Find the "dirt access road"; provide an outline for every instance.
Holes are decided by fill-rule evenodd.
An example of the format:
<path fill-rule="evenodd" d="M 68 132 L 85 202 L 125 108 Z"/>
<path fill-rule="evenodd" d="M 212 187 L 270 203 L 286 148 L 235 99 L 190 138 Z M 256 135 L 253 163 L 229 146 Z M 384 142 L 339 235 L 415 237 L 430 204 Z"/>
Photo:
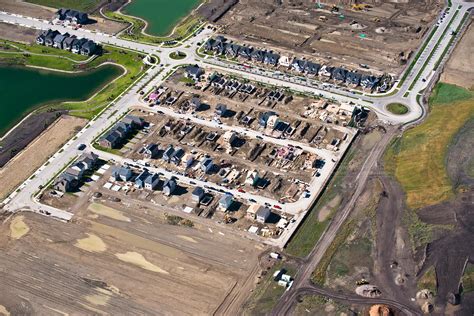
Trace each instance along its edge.
<path fill-rule="evenodd" d="M 360 171 L 356 179 L 357 183 L 353 195 L 344 208 L 339 211 L 322 237 L 308 256 L 308 260 L 301 266 L 296 274 L 292 288 L 281 297 L 271 314 L 274 315 L 285 315 L 290 314 L 294 307 L 298 289 L 310 285 L 311 275 L 329 247 L 334 239 L 345 220 L 347 219 L 356 201 L 364 189 L 367 179 L 381 157 L 386 147 L 396 132 L 396 127 L 388 128 L 378 144 L 372 149 Z"/>

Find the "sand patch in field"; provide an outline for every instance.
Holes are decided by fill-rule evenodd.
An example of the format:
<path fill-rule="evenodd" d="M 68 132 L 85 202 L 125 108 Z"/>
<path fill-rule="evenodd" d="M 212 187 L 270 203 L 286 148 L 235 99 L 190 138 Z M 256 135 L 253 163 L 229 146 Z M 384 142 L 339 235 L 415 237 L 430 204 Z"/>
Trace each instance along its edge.
<path fill-rule="evenodd" d="M 194 239 L 188 236 L 182 235 L 175 235 L 179 238 L 183 240 L 188 241 L 192 243 L 196 243 L 198 242 Z"/>
<path fill-rule="evenodd" d="M 107 245 L 104 243 L 102 239 L 95 235 L 90 233 L 87 233 L 88 237 L 82 239 L 78 239 L 74 246 L 83 250 L 90 252 L 103 252 L 107 249 Z"/>
<path fill-rule="evenodd" d="M 94 295 L 89 295 L 84 298 L 90 303 L 97 306 L 103 306 L 107 305 L 108 301 L 110 300 L 110 296 L 109 295 L 101 294 L 92 294 Z"/>
<path fill-rule="evenodd" d="M 88 208 L 88 210 L 98 215 L 100 215 L 113 219 L 121 221 L 130 222 L 131 220 L 122 213 L 124 212 L 119 211 L 107 206 L 100 204 L 96 203 L 92 203 Z"/>
<path fill-rule="evenodd" d="M 133 264 L 142 268 L 149 271 L 165 274 L 169 274 L 168 272 L 164 270 L 153 264 L 147 260 L 145 258 L 142 254 L 135 252 L 127 252 L 122 254 L 118 253 L 114 255 L 120 260 L 129 263 Z"/>
<path fill-rule="evenodd" d="M 342 200 L 342 198 L 340 195 L 336 195 L 333 199 L 322 208 L 321 209 L 318 214 L 318 221 L 321 222 L 325 221 L 335 208 L 339 206 Z"/>
<path fill-rule="evenodd" d="M 9 316 L 10 316 L 10 312 L 8 312 L 8 310 L 2 305 L 0 305 L 0 315 Z"/>
<path fill-rule="evenodd" d="M 19 215 L 21 216 L 17 216 L 11 221 L 10 226 L 10 237 L 17 240 L 27 234 L 30 229 L 26 224 L 24 221 L 24 215 Z"/>
<path fill-rule="evenodd" d="M 169 246 L 125 231 L 120 229 L 95 222 L 91 222 L 90 229 L 95 232 L 101 235 L 106 235 L 116 239 L 117 240 L 124 243 L 129 246 L 135 247 L 139 247 L 146 250 L 153 252 L 161 256 L 171 257 L 179 260 L 183 260 L 187 257 L 183 252 L 178 249 Z"/>

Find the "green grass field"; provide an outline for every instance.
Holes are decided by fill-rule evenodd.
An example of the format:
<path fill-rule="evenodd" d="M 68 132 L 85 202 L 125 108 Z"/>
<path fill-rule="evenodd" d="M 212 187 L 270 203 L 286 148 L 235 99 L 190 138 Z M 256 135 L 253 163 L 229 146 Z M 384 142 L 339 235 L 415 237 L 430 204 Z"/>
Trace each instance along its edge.
<path fill-rule="evenodd" d="M 84 12 L 90 12 L 97 8 L 102 1 L 100 0 L 26 0 L 26 2 L 42 5 L 55 8 L 69 8 L 77 10 Z"/>
<path fill-rule="evenodd" d="M 429 101 L 430 106 L 437 105 L 441 105 L 461 101 L 469 99 L 474 97 L 474 93 L 461 87 L 455 85 L 443 83 L 438 83 L 434 89 Z"/>
<path fill-rule="evenodd" d="M 91 119 L 101 111 L 123 91 L 127 88 L 141 75 L 144 70 L 144 65 L 142 61 L 143 56 L 137 53 L 122 50 L 117 48 L 106 46 L 106 52 L 101 56 L 92 61 L 89 65 L 90 68 L 96 67 L 105 62 L 110 62 L 118 64 L 126 68 L 126 74 L 117 79 L 113 82 L 109 84 L 95 96 L 92 100 L 88 101 L 74 103 L 72 102 L 60 104 L 59 107 L 71 111 L 70 114 L 76 116 Z"/>
<path fill-rule="evenodd" d="M 337 170 L 335 174 L 322 194 L 294 235 L 290 240 L 286 248 L 286 252 L 294 256 L 303 257 L 307 256 L 325 230 L 331 219 L 332 215 L 331 213 L 324 221 L 319 221 L 318 216 L 321 209 L 326 205 L 337 195 L 341 185 L 342 180 L 347 172 L 349 163 L 354 156 L 354 149 L 352 146 Z"/>
<path fill-rule="evenodd" d="M 397 178 L 406 193 L 407 205 L 414 210 L 425 206 L 436 204 L 450 198 L 454 195 L 453 188 L 446 171 L 445 163 L 446 155 L 450 142 L 463 125 L 474 116 L 474 94 L 467 90 L 453 85 L 441 83 L 437 85 L 430 99 L 430 112 L 427 119 L 421 124 L 405 132 L 402 137 L 395 140 L 385 154 L 385 162 L 386 170 Z"/>
<path fill-rule="evenodd" d="M 390 112 L 394 114 L 401 115 L 408 113 L 408 108 L 404 105 L 400 103 L 392 103 L 388 105 L 387 108 Z"/>

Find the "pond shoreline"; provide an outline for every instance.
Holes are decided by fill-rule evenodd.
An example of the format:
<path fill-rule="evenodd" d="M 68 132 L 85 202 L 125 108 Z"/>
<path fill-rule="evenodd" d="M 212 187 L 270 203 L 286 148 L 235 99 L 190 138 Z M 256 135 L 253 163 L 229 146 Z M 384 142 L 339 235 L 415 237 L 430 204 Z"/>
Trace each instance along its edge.
<path fill-rule="evenodd" d="M 141 20 L 145 25 L 140 31 L 143 35 L 160 38 L 163 37 L 172 37 L 175 32 L 176 28 L 185 20 L 190 16 L 196 12 L 205 2 L 204 0 L 197 0 L 196 3 L 190 11 L 181 16 L 174 22 L 169 26 L 168 25 L 168 29 L 160 34 L 154 34 L 148 30 L 150 25 L 147 19 L 137 15 L 131 14 L 131 12 L 126 12 L 126 7 L 130 5 L 135 0 L 129 0 L 119 8 L 116 12 L 129 17 Z"/>
<path fill-rule="evenodd" d="M 62 115 L 66 114 L 70 111 L 60 109 L 46 110 L 51 105 L 63 102 L 74 102 L 68 97 L 65 98 L 53 99 L 42 102 L 27 108 L 20 116 L 20 118 L 8 124 L 4 131 L 1 135 L 0 140 L 0 168 L 7 164 L 13 158 L 21 152 L 35 139 L 41 134 Z M 96 71 L 103 66 L 112 65 L 120 68 L 123 72 L 119 75 L 114 75 L 112 80 L 107 80 L 101 84 L 85 96 L 85 100 L 89 100 L 95 96 L 103 89 L 116 80 L 125 75 L 126 71 L 123 66 L 111 63 L 104 63 L 90 70 L 74 72 L 75 73 L 84 73 Z M 38 71 L 57 72 L 64 73 L 60 70 L 41 67 L 34 67 L 18 65 L 8 65 L 1 68 L 35 69 Z M 83 98 L 79 98 L 81 101 Z M 11 125 L 10 129 L 8 125 Z"/>

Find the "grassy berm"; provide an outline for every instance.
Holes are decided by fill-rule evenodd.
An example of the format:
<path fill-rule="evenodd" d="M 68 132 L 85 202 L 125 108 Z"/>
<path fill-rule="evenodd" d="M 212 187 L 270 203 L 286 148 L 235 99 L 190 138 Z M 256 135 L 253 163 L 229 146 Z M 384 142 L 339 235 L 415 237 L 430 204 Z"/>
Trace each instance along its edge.
<path fill-rule="evenodd" d="M 446 170 L 446 156 L 450 144 L 456 134 L 466 123 L 470 119 L 474 117 L 474 93 L 470 91 L 454 85 L 439 83 L 434 90 L 429 102 L 430 112 L 426 120 L 421 124 L 409 130 L 392 143 L 385 156 L 385 162 L 386 170 L 395 176 L 402 186 L 406 194 L 407 206 L 414 210 L 427 206 L 437 204 L 453 197 L 455 192 Z"/>

